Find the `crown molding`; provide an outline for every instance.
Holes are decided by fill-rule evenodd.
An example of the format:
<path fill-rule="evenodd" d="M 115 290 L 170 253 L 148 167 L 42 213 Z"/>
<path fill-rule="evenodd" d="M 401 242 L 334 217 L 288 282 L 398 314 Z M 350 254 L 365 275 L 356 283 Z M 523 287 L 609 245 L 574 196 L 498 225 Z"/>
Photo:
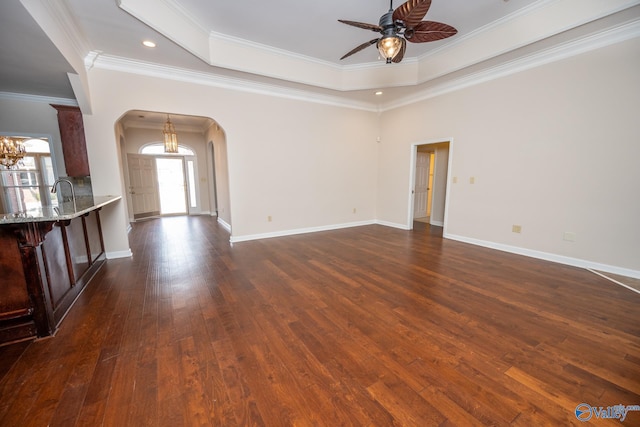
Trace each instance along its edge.
<path fill-rule="evenodd" d="M 310 91 L 306 91 L 240 79 L 220 76 L 215 74 L 144 62 L 136 60 L 91 52 L 88 56 L 93 68 L 108 70 L 197 84 L 225 89 L 233 90 L 278 97 L 288 99 L 369 111 L 378 112 L 376 104 L 350 100 L 344 97 L 324 95 Z"/>
<path fill-rule="evenodd" d="M 0 99 L 3 99 L 13 101 L 19 101 L 61 105 L 78 107 L 78 102 L 74 99 L 51 97 L 36 95 L 25 94 L 6 92 L 0 92 Z"/>
<path fill-rule="evenodd" d="M 359 102 L 347 99 L 348 93 L 344 98 L 323 95 L 310 91 L 297 90 L 239 79 L 218 76 L 213 74 L 193 71 L 143 62 L 91 52 L 87 57 L 87 61 L 92 67 L 211 86 L 290 99 L 376 112 L 386 111 L 415 103 L 533 68 L 633 38 L 640 37 L 640 16 L 633 21 L 626 22 L 615 27 L 536 51 L 522 57 L 501 63 L 492 67 L 437 84 L 406 97 L 384 104 L 379 107 L 372 103 Z"/>
<path fill-rule="evenodd" d="M 533 53 L 501 64 L 436 85 L 411 95 L 381 106 L 380 111 L 386 111 L 412 104 L 448 93 L 517 73 L 543 65 L 569 58 L 587 52 L 631 39 L 640 37 L 640 16 L 637 20 L 594 34 L 589 35 L 545 49 Z"/>
<path fill-rule="evenodd" d="M 120 7 L 213 66 L 339 91 L 369 90 L 384 87 L 412 86 L 421 84 L 544 39 L 639 4 L 639 0 L 540 0 L 493 23 L 464 36 L 456 37 L 440 48 L 412 61 L 406 60 L 399 64 L 369 63 L 358 66 L 343 66 L 213 32 L 206 32 L 202 24 L 175 0 L 161 0 L 153 3 L 146 0 L 117 0 Z"/>
<path fill-rule="evenodd" d="M 541 0 L 463 36 L 453 39 L 447 44 L 420 57 L 420 66 L 416 84 L 422 84 L 455 72 L 550 38 L 636 6 L 640 4 L 640 0 L 610 0 L 606 2 L 595 0 Z"/>

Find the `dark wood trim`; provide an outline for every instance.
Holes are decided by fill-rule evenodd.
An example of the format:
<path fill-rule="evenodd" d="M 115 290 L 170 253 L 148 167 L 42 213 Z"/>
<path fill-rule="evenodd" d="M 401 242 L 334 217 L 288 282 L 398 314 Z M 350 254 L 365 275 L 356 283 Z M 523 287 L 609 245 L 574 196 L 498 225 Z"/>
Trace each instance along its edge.
<path fill-rule="evenodd" d="M 33 309 L 34 308 L 30 307 L 29 308 L 25 308 L 17 310 L 9 311 L 1 313 L 0 314 L 0 320 L 3 320 L 19 318 L 31 315 L 33 313 Z"/>
<path fill-rule="evenodd" d="M 92 255 L 91 253 L 89 237 L 87 228 L 86 219 L 90 214 L 90 212 L 89 212 L 81 216 L 83 230 L 84 234 L 84 239 L 85 249 L 87 256 L 87 257 L 90 267 L 92 263 L 93 265 Z"/>
<path fill-rule="evenodd" d="M 96 221 L 98 226 L 98 230 L 100 245 L 101 253 L 105 253 L 105 247 L 104 243 L 103 234 L 101 223 L 100 212 L 103 208 L 99 208 L 94 211 L 96 216 Z"/>
<path fill-rule="evenodd" d="M 69 241 L 67 233 L 67 228 L 72 221 L 66 220 L 64 221 L 60 221 L 56 224 L 61 230 L 63 245 L 66 261 L 66 265 L 68 273 L 69 286 L 74 287 L 76 282 L 73 267 L 73 262 L 69 246 Z"/>

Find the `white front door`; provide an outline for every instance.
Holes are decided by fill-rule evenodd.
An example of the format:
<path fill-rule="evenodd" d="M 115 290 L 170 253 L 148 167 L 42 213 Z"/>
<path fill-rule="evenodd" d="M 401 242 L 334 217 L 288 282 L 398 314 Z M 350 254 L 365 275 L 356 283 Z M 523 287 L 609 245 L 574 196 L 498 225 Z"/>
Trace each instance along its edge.
<path fill-rule="evenodd" d="M 156 176 L 155 159 L 151 156 L 132 154 L 127 154 L 127 159 L 129 174 L 129 190 L 134 219 L 160 215 L 158 195 L 156 184 Z"/>
<path fill-rule="evenodd" d="M 430 153 L 421 152 L 417 152 L 415 176 L 414 197 L 414 218 L 422 218 L 427 216 L 427 210 L 429 186 L 429 175 Z"/>

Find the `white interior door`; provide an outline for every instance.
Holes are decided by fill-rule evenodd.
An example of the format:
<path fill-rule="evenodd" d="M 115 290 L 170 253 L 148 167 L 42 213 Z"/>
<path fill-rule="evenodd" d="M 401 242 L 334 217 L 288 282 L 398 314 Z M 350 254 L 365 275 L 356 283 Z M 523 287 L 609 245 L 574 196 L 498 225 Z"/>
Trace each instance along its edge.
<path fill-rule="evenodd" d="M 417 152 L 416 161 L 414 196 L 414 218 L 421 218 L 427 216 L 428 192 L 429 190 L 429 173 L 430 153 L 421 152 Z"/>
<path fill-rule="evenodd" d="M 129 174 L 129 190 L 134 219 L 160 215 L 158 194 L 156 183 L 157 182 L 156 175 L 155 159 L 151 156 L 132 154 L 127 154 L 127 159 Z"/>

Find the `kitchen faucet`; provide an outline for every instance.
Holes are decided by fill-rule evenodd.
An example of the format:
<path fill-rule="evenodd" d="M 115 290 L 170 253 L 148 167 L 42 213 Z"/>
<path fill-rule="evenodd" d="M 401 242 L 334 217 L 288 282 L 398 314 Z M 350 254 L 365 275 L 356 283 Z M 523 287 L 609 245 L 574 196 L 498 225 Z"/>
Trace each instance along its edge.
<path fill-rule="evenodd" d="M 76 199 L 74 187 L 73 183 L 69 180 L 65 178 L 58 178 L 53 184 L 51 189 L 51 193 L 56 193 L 56 185 L 60 183 L 62 181 L 66 182 L 70 185 L 71 191 L 74 210 L 74 212 L 77 211 L 76 203 Z M 64 203 L 64 198 L 62 200 Z"/>

